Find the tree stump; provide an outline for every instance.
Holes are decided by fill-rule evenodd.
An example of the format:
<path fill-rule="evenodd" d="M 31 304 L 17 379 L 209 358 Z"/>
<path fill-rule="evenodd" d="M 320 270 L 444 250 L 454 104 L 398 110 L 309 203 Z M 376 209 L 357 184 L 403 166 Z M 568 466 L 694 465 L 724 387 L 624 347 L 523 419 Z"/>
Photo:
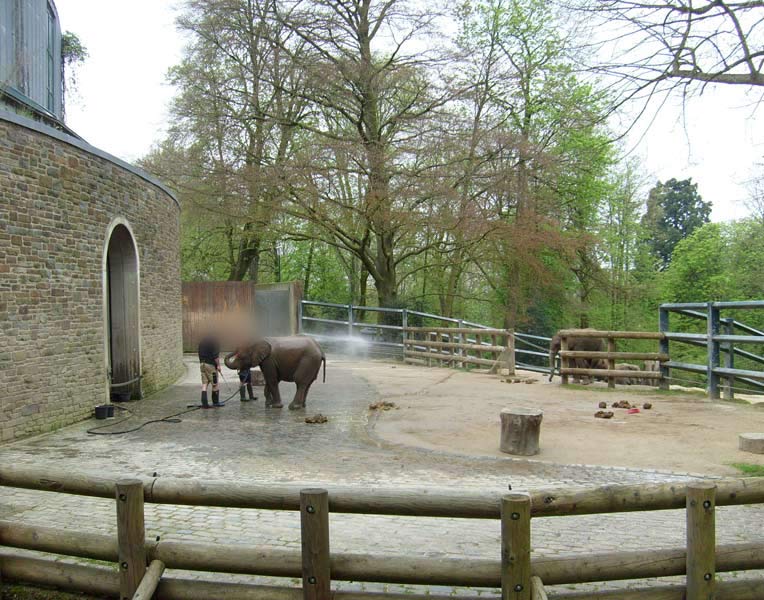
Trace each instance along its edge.
<path fill-rule="evenodd" d="M 500 412 L 501 426 L 500 450 L 506 453 L 527 456 L 536 455 L 539 451 L 539 444 L 540 430 L 543 414 L 542 410 L 523 408 L 505 408 Z"/>
<path fill-rule="evenodd" d="M 764 454 L 764 433 L 745 433 L 739 435 L 739 450 L 757 454 Z"/>

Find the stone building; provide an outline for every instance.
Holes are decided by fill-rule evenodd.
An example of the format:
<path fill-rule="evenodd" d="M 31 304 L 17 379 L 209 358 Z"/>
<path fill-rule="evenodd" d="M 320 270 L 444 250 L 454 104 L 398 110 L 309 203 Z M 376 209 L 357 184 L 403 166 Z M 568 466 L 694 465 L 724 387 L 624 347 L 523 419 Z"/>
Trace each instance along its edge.
<path fill-rule="evenodd" d="M 7 441 L 57 428 L 90 416 L 94 406 L 106 402 L 117 394 L 138 398 L 170 384 L 182 374 L 182 328 L 179 235 L 179 204 L 171 192 L 148 174 L 92 146 L 69 131 L 61 121 L 60 82 L 60 31 L 54 3 L 49 0 L 8 1 L 0 4 L 0 51 L 10 48 L 17 64 L 0 71 L 0 387 L 4 392 L 0 405 L 0 441 Z"/>

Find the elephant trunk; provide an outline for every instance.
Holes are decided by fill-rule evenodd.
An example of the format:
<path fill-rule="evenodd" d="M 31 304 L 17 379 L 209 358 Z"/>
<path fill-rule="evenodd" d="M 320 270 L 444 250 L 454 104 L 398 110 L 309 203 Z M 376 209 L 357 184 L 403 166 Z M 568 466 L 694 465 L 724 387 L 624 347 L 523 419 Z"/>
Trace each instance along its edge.
<path fill-rule="evenodd" d="M 232 359 L 237 356 L 237 352 L 234 352 L 230 353 L 224 357 L 224 362 L 227 368 L 234 370 L 238 370 L 238 367 L 233 363 Z"/>

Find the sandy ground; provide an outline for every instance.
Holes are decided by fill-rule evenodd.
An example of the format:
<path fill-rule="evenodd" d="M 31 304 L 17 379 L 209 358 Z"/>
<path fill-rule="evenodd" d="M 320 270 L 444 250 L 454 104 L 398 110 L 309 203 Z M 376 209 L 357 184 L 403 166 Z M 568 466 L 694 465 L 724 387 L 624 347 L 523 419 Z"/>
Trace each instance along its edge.
<path fill-rule="evenodd" d="M 385 368 L 357 363 L 354 369 L 377 389 L 380 400 L 394 401 L 398 409 L 379 412 L 373 431 L 383 442 L 472 455 L 509 457 L 498 450 L 500 432 L 499 415 L 501 409 L 511 407 L 542 408 L 541 452 L 532 459 L 547 462 L 617 466 L 709 475 L 740 475 L 731 463 L 764 464 L 764 456 L 740 451 L 738 447 L 738 433 L 764 431 L 764 405 L 754 406 L 744 403 L 707 400 L 703 394 L 688 392 L 661 392 L 654 388 L 638 386 L 619 386 L 611 391 L 602 383 L 562 388 L 557 377 L 551 384 L 540 374 L 520 371 L 517 375 L 534 383 L 506 383 L 498 376 L 438 368 L 425 369 L 403 365 L 391 365 Z M 610 408 L 611 403 L 619 400 L 653 403 L 653 408 L 629 415 L 626 410 Z M 593 418 L 602 400 L 616 415 L 610 420 Z"/>

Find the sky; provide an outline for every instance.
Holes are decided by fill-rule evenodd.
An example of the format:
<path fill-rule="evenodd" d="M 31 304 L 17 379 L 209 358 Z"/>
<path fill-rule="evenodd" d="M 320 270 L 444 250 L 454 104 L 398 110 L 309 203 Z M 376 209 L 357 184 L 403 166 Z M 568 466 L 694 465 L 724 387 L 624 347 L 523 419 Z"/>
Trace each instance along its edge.
<path fill-rule="evenodd" d="M 173 25 L 179 0 L 55 0 L 63 30 L 76 33 L 89 52 L 89 58 L 78 69 L 78 92 L 67 101 L 67 124 L 87 141 L 105 151 L 132 162 L 144 155 L 162 138 L 173 90 L 166 80 L 168 69 L 180 61 L 184 41 Z M 640 161 L 647 174 L 648 188 L 658 181 L 692 178 L 704 200 L 713 202 L 712 221 L 725 221 L 743 217 L 748 213 L 743 203 L 748 193 L 744 182 L 764 169 L 764 106 L 757 108 L 754 95 L 739 86 L 716 86 L 689 100 L 683 107 L 679 97 L 664 106 L 654 121 L 642 120 L 624 141 L 624 149 Z"/>

